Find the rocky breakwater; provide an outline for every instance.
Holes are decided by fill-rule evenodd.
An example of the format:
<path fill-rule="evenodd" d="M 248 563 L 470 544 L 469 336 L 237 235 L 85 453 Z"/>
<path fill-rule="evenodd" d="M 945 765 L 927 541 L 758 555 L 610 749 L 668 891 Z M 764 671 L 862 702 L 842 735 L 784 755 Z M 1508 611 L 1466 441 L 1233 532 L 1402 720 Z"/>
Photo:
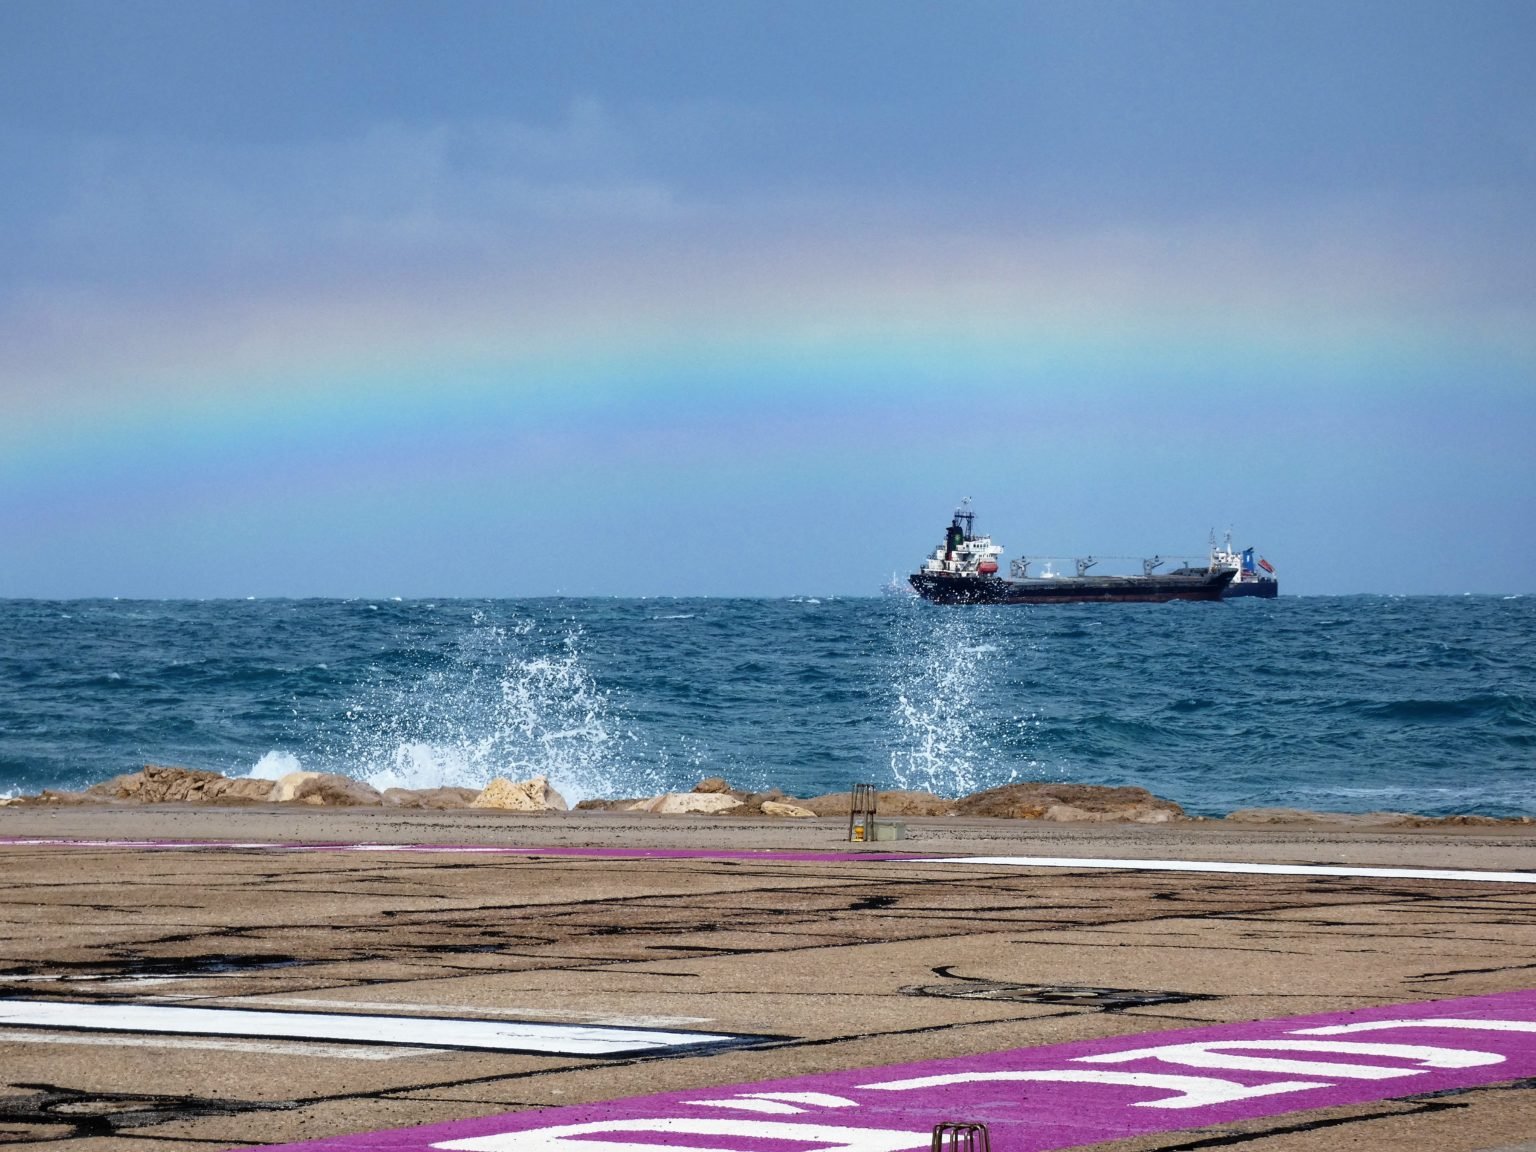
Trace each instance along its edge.
<path fill-rule="evenodd" d="M 333 807 L 390 807 L 432 809 L 487 808 L 526 812 L 567 810 L 566 800 L 542 776 L 517 783 L 497 777 L 483 789 L 447 787 L 420 790 L 393 788 L 382 791 L 346 775 L 298 771 L 274 780 L 240 777 L 231 779 L 216 772 L 172 766 L 147 765 L 142 771 L 121 775 L 79 792 L 45 790 L 39 795 L 13 798 L 13 805 L 153 804 L 168 803 L 219 805 L 290 804 Z"/>
<path fill-rule="evenodd" d="M 151 765 L 78 792 L 50 791 L 0 802 L 14 806 L 108 804 L 302 805 L 336 807 L 498 810 L 523 813 L 568 812 L 567 801 L 541 775 L 521 782 L 497 777 L 483 788 L 378 789 L 345 775 L 300 771 L 275 780 L 225 777 L 214 771 Z M 1071 783 L 1031 782 L 1011 784 L 952 799 L 921 791 L 888 790 L 878 793 L 878 815 L 883 818 L 926 817 L 990 818 L 1068 823 L 1162 824 L 1208 818 L 1188 815 L 1181 806 L 1138 787 L 1113 787 Z M 689 815 L 796 820 L 849 816 L 850 796 L 846 791 L 799 799 L 775 788 L 762 793 L 732 787 L 725 779 L 714 777 L 700 781 L 692 790 L 636 798 L 583 800 L 575 809 L 666 816 Z M 1398 812 L 1330 813 L 1268 808 L 1238 810 L 1221 819 L 1233 824 L 1282 824 L 1345 827 L 1442 827 L 1532 824 L 1531 817 L 1500 818 L 1474 815 L 1430 817 Z"/>
<path fill-rule="evenodd" d="M 924 791 L 891 790 L 877 793 L 878 814 L 882 817 L 985 817 L 1072 822 L 1161 823 L 1189 819 L 1179 805 L 1140 788 L 1046 783 L 1012 784 L 952 800 Z M 765 816 L 779 818 L 846 817 L 850 810 L 850 793 L 838 792 L 803 799 L 787 796 L 777 789 L 762 793 L 733 789 L 721 777 L 701 781 L 691 792 L 669 793 L 651 797 L 581 802 L 578 809 L 675 814 L 716 814 L 745 817 Z"/>
<path fill-rule="evenodd" d="M 12 801 L 22 805 L 139 804 L 251 805 L 268 804 L 338 807 L 499 810 L 524 813 L 568 811 L 567 801 L 541 776 L 522 781 L 495 778 L 483 788 L 379 789 L 345 775 L 300 771 L 275 779 L 229 778 L 212 771 L 150 764 L 138 772 L 121 775 L 80 792 L 49 791 Z M 877 795 L 881 817 L 988 817 L 1069 822 L 1163 823 L 1187 818 L 1179 806 L 1139 788 L 1115 788 L 1073 784 L 1030 783 L 1009 785 L 952 800 L 924 791 L 888 790 Z M 624 799 L 583 801 L 576 809 L 662 815 L 696 815 L 793 820 L 848 816 L 850 801 L 847 791 L 797 799 L 776 788 L 763 793 L 733 788 L 724 778 L 714 777 L 700 781 L 692 790 Z"/>

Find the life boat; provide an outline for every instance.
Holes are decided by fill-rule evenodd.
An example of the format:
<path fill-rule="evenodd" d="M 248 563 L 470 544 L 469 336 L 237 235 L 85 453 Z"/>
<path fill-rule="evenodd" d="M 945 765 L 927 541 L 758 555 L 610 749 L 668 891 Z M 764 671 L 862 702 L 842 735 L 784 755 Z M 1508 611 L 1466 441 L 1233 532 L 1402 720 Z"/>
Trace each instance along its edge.
<path fill-rule="evenodd" d="M 999 568 L 998 564 L 993 559 L 984 559 L 978 564 L 977 569 L 978 573 L 982 575 L 994 575 L 998 572 Z"/>

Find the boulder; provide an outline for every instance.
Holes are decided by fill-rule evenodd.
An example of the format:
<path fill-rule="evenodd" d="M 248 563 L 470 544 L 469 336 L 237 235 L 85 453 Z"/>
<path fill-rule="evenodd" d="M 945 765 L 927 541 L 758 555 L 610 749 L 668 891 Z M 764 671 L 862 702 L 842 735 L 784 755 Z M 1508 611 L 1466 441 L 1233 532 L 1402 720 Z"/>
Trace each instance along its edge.
<path fill-rule="evenodd" d="M 310 773 L 309 778 L 298 782 L 293 793 L 293 801 L 309 805 L 343 807 L 378 806 L 383 802 L 378 790 L 366 783 L 344 775 L 327 773 L 318 774 Z"/>
<path fill-rule="evenodd" d="M 741 807 L 743 802 L 736 797 L 727 793 L 705 793 L 691 792 L 666 794 L 637 802 L 628 810 L 668 814 L 711 814 L 724 812 Z"/>
<path fill-rule="evenodd" d="M 954 803 L 953 810 L 961 816 L 1025 819 L 1044 819 L 1059 822 L 1124 822 L 1157 823 L 1185 819 L 1182 807 L 1138 787 L 1114 787 L 1059 783 L 1032 782 L 1007 785 L 964 797 Z"/>
<path fill-rule="evenodd" d="M 1037 816 L 1032 815 L 1024 818 L 1035 818 L 1058 822 L 1094 822 L 1095 815 L 1086 810 L 1071 805 L 1059 804 L 1052 804 L 1047 807 Z"/>
<path fill-rule="evenodd" d="M 468 807 L 479 794 L 477 789 L 457 787 L 443 787 L 427 789 L 408 789 L 395 787 L 387 789 L 382 793 L 382 800 L 385 806 L 406 808 L 443 810 Z"/>
<path fill-rule="evenodd" d="M 578 811 L 629 811 L 634 810 L 636 805 L 644 802 L 637 798 L 620 798 L 616 799 L 590 798 L 578 802 L 574 808 Z"/>
<path fill-rule="evenodd" d="M 702 780 L 691 790 L 696 793 L 728 793 L 732 791 L 727 781 L 721 777 L 710 777 Z"/>
<path fill-rule="evenodd" d="M 810 809 L 796 805 L 771 800 L 761 801 L 760 810 L 764 815 L 774 817 L 798 819 L 815 818 L 817 814 Z"/>
<path fill-rule="evenodd" d="M 80 805 L 102 801 L 102 797 L 92 795 L 87 792 L 75 792 L 44 789 L 35 796 L 23 796 L 11 798 L 10 803 L 17 805 L 40 805 L 44 806 L 65 805 Z"/>
<path fill-rule="evenodd" d="M 954 814 L 956 803 L 925 791 L 892 790 L 877 793 L 877 811 L 880 816 L 937 816 Z M 839 792 L 797 801 L 799 805 L 811 810 L 817 815 L 849 815 L 851 805 L 849 792 Z"/>
<path fill-rule="evenodd" d="M 1233 811 L 1224 818 L 1228 822 L 1243 824 L 1320 824 L 1334 826 L 1368 827 L 1373 826 L 1395 826 L 1413 823 L 1417 819 L 1409 814 L 1392 812 L 1348 813 L 1331 813 L 1285 808 L 1252 808 Z"/>
<path fill-rule="evenodd" d="M 298 788 L 307 781 L 316 778 L 322 774 L 316 772 L 302 771 L 295 771 L 284 775 L 277 780 L 269 798 L 274 802 L 287 802 L 295 799 Z"/>
<path fill-rule="evenodd" d="M 274 781 L 253 778 L 227 778 L 216 772 L 169 766 L 147 765 L 141 771 L 119 776 L 91 787 L 84 795 L 86 800 L 104 800 L 138 803 L 188 802 L 266 802 L 274 790 Z"/>
<path fill-rule="evenodd" d="M 204 788 L 204 795 L 206 799 L 222 802 L 239 801 L 258 803 L 269 802 L 276 782 L 266 779 L 242 777 L 223 779 L 212 782 Z"/>
<path fill-rule="evenodd" d="M 528 781 L 514 782 L 499 777 L 492 780 L 470 803 L 471 808 L 487 808 L 516 811 L 564 811 L 568 809 L 567 802 L 559 793 L 550 787 L 545 776 L 537 776 Z"/>

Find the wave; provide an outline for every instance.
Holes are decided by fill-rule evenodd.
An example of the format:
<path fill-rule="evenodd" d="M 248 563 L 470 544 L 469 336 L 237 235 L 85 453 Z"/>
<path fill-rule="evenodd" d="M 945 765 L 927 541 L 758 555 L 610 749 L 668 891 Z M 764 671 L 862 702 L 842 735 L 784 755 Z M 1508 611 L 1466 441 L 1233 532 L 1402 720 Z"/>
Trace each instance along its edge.
<path fill-rule="evenodd" d="M 271 777 L 298 769 L 341 772 L 383 787 L 482 786 L 495 775 L 546 775 L 573 801 L 689 788 L 705 775 L 812 796 L 863 781 L 956 795 L 1028 778 L 1140 785 L 1206 815 L 1237 806 L 1389 806 L 1432 814 L 1478 807 L 1489 814 L 1536 815 L 1536 677 L 1530 670 L 1536 599 L 1301 598 L 1155 614 L 1099 606 L 951 609 L 900 596 L 806 605 L 783 600 L 0 602 L 0 791 L 80 788 L 152 762 Z"/>

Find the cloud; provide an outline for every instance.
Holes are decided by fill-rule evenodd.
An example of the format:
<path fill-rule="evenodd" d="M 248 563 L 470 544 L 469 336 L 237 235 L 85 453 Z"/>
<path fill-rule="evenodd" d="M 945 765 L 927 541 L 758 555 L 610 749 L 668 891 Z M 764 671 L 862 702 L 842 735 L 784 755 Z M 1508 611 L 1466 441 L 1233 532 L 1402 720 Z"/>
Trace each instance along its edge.
<path fill-rule="evenodd" d="M 559 123 L 543 126 L 511 121 L 420 124 L 377 123 L 340 138 L 283 143 L 231 142 L 149 135 L 80 140 L 69 146 L 63 199 L 46 212 L 34 234 L 32 274 L 45 280 L 58 275 L 99 284 L 156 282 L 196 273 L 258 277 L 313 272 L 336 260 L 368 265 L 403 259 L 444 260 L 479 251 L 499 253 L 547 240 L 550 231 L 654 226 L 676 219 L 685 210 L 669 181 L 647 170 L 643 138 L 596 102 L 579 99 Z"/>

